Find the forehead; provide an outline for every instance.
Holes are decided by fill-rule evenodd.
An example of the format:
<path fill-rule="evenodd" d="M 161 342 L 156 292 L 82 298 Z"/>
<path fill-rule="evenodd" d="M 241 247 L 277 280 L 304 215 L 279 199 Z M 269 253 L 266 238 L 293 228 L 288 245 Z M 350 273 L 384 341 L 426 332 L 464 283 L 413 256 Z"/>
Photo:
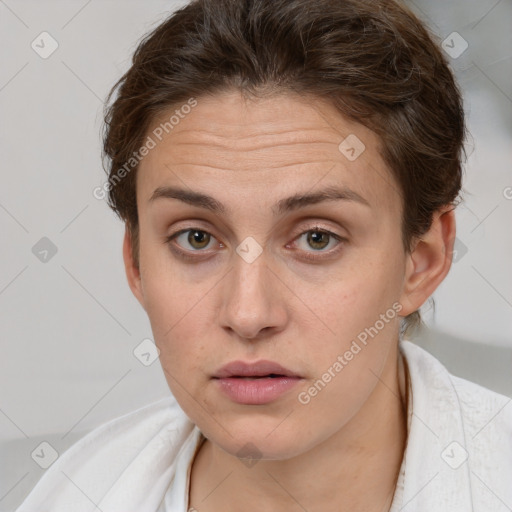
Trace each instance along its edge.
<path fill-rule="evenodd" d="M 197 98 L 197 105 L 192 109 L 175 106 L 154 119 L 146 135 L 155 141 L 155 145 L 142 160 L 137 173 L 137 201 L 145 205 L 156 189 L 163 186 L 178 186 L 217 195 L 226 204 L 243 202 L 247 208 L 257 199 L 259 208 L 269 199 L 274 204 L 284 192 L 310 192 L 327 187 L 341 186 L 363 197 L 377 210 L 399 210 L 400 199 L 399 188 L 380 154 L 380 139 L 371 130 L 343 116 L 330 104 L 317 98 L 303 97 L 289 93 L 254 99 L 243 98 L 239 91 L 226 91 L 220 94 Z"/>

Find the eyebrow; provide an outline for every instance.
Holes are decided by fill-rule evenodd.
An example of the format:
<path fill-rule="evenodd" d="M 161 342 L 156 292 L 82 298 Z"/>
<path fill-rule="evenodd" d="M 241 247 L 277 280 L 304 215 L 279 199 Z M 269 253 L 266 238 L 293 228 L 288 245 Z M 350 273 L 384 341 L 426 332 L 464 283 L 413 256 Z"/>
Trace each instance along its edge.
<path fill-rule="evenodd" d="M 371 207 L 370 203 L 363 197 L 351 189 L 344 187 L 340 188 L 331 186 L 315 192 L 309 193 L 297 193 L 287 198 L 279 200 L 272 208 L 273 213 L 277 215 L 296 210 L 312 205 L 327 201 L 338 201 L 342 200 L 347 201 L 356 202 L 366 206 Z M 163 186 L 155 189 L 149 200 L 149 203 L 161 198 L 170 199 L 176 199 L 191 205 L 209 210 L 216 213 L 225 213 L 228 209 L 220 202 L 211 196 L 202 193 L 170 186 Z"/>

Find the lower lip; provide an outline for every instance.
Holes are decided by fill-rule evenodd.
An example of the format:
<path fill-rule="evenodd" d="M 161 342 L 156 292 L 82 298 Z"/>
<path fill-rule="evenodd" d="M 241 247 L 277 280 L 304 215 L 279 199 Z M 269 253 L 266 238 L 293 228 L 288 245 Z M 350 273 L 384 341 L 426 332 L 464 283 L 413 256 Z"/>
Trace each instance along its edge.
<path fill-rule="evenodd" d="M 216 379 L 222 391 L 233 401 L 241 404 L 250 405 L 262 405 L 273 401 L 292 388 L 301 380 L 299 377 L 285 377 L 245 379 L 241 378 L 232 377 L 230 378 L 224 378 Z"/>

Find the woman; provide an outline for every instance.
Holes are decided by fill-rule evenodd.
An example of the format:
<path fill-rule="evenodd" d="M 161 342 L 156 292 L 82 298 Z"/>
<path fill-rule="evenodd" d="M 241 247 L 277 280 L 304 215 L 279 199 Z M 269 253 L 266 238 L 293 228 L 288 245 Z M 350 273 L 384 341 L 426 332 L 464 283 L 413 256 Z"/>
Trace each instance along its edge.
<path fill-rule="evenodd" d="M 443 55 L 423 25 L 406 9 L 393 1 L 319 0 L 198 0 L 178 10 L 144 39 L 135 52 L 132 66 L 113 89 L 106 114 L 105 153 L 109 158 L 108 203 L 126 224 L 123 252 L 128 283 L 149 317 L 163 370 L 173 396 L 110 422 L 82 439 L 51 467 L 18 511 L 233 511 L 237 510 L 408 511 L 509 510 L 512 506 L 512 407 L 508 398 L 451 375 L 431 355 L 404 339 L 404 333 L 419 320 L 418 310 L 443 280 L 450 268 L 455 234 L 454 209 L 461 186 L 461 159 L 465 130 L 460 92 Z"/>

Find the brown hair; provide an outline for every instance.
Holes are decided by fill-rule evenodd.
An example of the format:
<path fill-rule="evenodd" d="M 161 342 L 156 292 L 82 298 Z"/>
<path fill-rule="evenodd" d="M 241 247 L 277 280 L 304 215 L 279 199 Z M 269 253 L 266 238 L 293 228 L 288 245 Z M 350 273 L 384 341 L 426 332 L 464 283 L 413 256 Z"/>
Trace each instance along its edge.
<path fill-rule="evenodd" d="M 137 163 L 132 161 L 133 170 L 127 169 L 126 164 L 141 147 L 151 123 L 156 117 L 171 107 L 201 96 L 234 87 L 246 94 L 261 94 L 272 90 L 309 94 L 330 101 L 341 113 L 373 130 L 382 140 L 382 156 L 400 187 L 403 205 L 402 236 L 405 250 L 410 252 L 413 240 L 429 230 L 435 211 L 446 205 L 455 205 L 461 186 L 462 172 L 461 157 L 466 130 L 461 94 L 435 36 L 407 8 L 392 0 L 195 0 L 175 12 L 142 40 L 134 53 L 131 67 L 110 91 L 105 112 L 104 157 L 108 157 L 108 204 L 126 224 L 132 239 L 134 261 L 138 264 L 139 240 L 135 182 Z M 418 310 L 405 318 L 405 328 L 420 323 L 420 317 Z M 116 92 L 115 101 L 108 105 Z"/>

